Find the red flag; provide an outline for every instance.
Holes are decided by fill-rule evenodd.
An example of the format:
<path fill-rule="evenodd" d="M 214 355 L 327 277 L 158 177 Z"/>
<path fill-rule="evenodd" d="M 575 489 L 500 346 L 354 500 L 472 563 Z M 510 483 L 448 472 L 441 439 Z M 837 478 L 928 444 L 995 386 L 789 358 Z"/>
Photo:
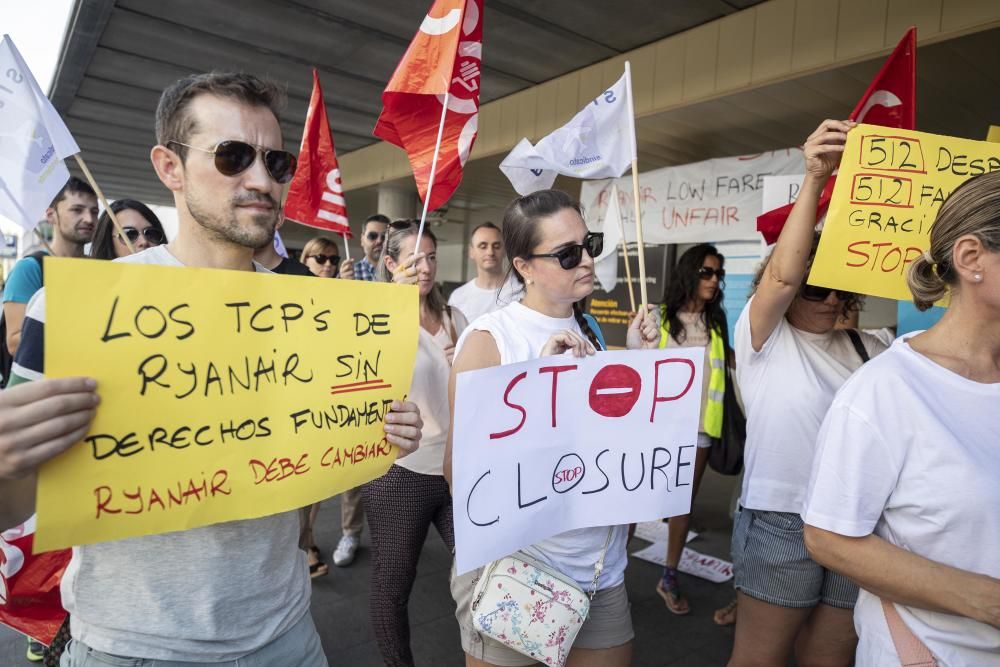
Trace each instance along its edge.
<path fill-rule="evenodd" d="M 32 547 L 35 522 L 34 517 L 26 523 L 3 532 L 0 536 L 0 622 L 47 645 L 51 643 L 67 614 L 61 605 L 60 581 L 72 555 L 69 549 L 32 555 Z"/>
<path fill-rule="evenodd" d="M 915 129 L 916 91 L 915 79 L 916 63 L 916 27 L 911 27 L 904 35 L 892 53 L 887 59 L 848 118 L 857 122 L 906 129 Z M 760 215 L 757 220 L 757 227 L 769 245 L 775 243 L 794 204 L 789 204 Z M 817 205 L 817 218 L 824 215 L 829 205 L 835 181 L 833 176 L 824 188 Z"/>
<path fill-rule="evenodd" d="M 383 109 L 372 134 L 400 147 L 407 152 L 421 199 L 426 201 L 429 187 L 431 192 L 427 210 L 434 210 L 446 202 L 461 183 L 462 170 L 477 135 L 482 44 L 482 0 L 435 0 L 382 95 Z M 432 160 L 446 91 L 449 97 L 434 183 L 429 185 Z"/>
<path fill-rule="evenodd" d="M 332 231 L 350 238 L 350 230 L 338 163 L 317 70 L 313 69 L 313 87 L 298 159 L 297 169 L 289 189 L 284 209 L 286 218 L 304 225 Z"/>

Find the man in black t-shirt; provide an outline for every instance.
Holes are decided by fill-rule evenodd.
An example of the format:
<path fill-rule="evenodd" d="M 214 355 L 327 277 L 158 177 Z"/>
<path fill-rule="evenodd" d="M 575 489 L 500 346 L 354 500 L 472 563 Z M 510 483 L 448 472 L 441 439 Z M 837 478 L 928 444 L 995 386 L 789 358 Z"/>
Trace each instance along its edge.
<path fill-rule="evenodd" d="M 254 255 L 255 261 L 274 273 L 282 274 L 312 276 L 312 272 L 302 263 L 290 257 L 283 257 L 276 251 L 273 237 L 268 243 L 256 249 Z M 281 220 L 275 228 L 275 235 L 285 221 Z"/>

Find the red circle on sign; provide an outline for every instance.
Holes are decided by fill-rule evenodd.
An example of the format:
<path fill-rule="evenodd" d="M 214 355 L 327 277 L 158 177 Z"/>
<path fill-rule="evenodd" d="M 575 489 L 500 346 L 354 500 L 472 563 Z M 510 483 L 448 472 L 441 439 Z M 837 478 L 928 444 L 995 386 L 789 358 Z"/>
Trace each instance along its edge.
<path fill-rule="evenodd" d="M 638 372 L 625 365 L 616 364 L 604 367 L 595 375 L 591 383 L 589 393 L 589 405 L 594 412 L 606 417 L 621 417 L 627 415 L 638 401 L 641 390 L 641 378 Z"/>

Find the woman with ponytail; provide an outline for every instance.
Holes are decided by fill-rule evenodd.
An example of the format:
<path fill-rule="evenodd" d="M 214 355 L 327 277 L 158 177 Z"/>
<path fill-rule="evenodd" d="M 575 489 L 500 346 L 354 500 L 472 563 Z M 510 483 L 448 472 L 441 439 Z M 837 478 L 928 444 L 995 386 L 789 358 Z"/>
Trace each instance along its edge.
<path fill-rule="evenodd" d="M 860 370 L 838 394 L 823 423 L 804 512 L 806 544 L 815 559 L 855 580 L 862 589 L 853 615 L 858 634 L 857 665 L 936 664 L 940 667 L 1000 665 L 1000 446 L 1000 171 L 968 179 L 945 200 L 930 231 L 930 249 L 912 263 L 907 280 L 916 305 L 923 311 L 948 296 L 950 303 L 942 318 L 928 330 L 898 338 L 887 352 Z"/>
<path fill-rule="evenodd" d="M 660 347 L 704 346 L 706 350 L 703 377 L 701 417 L 694 468 L 692 505 L 697 494 L 707 463 L 712 439 L 722 437 L 722 407 L 725 388 L 725 363 L 729 357 L 726 315 L 722 307 L 724 270 L 724 258 L 713 245 L 703 243 L 692 247 L 682 254 L 673 269 L 665 287 L 660 314 L 661 328 Z M 656 589 L 670 612 L 680 615 L 689 614 L 690 606 L 681 594 L 677 570 L 686 540 L 691 513 L 669 518 L 669 533 L 665 568 Z"/>
<path fill-rule="evenodd" d="M 437 240 L 432 231 L 425 229 L 417 249 L 418 221 L 401 220 L 390 223 L 382 259 L 376 269 L 376 280 L 417 285 L 419 293 L 420 324 L 410 400 L 417 404 L 424 423 L 419 450 L 397 460 L 382 477 L 377 478 L 362 487 L 364 505 L 371 536 L 373 553 L 369 602 L 371 623 L 384 664 L 393 667 L 412 667 L 414 663 L 410 642 L 408 600 L 415 580 L 419 558 L 429 529 L 433 525 L 449 551 L 455 549 L 451 494 L 442 470 L 445 444 L 450 424 L 448 385 L 455 342 L 467 325 L 465 316 L 455 308 L 449 308 L 436 282 L 437 258 Z"/>
<path fill-rule="evenodd" d="M 522 301 L 480 318 L 460 337 L 451 379 L 451 406 L 454 411 L 455 376 L 460 372 L 521 362 L 567 352 L 581 358 L 602 349 L 596 332 L 576 304 L 594 290 L 594 259 L 602 252 L 603 235 L 588 231 L 578 203 L 561 191 L 544 190 L 516 199 L 506 209 L 503 225 L 504 241 L 515 278 L 525 288 Z M 554 536 L 522 550 L 559 570 L 586 591 L 591 586 L 595 565 L 607 545 L 604 567 L 589 615 L 581 627 L 568 658 L 568 664 L 623 667 L 631 663 L 633 633 L 624 578 L 628 526 L 610 528 L 606 526 L 580 529 Z M 451 579 L 467 665 L 532 665 L 535 661 L 474 630 L 470 600 L 481 569 Z M 655 349 L 661 337 L 653 306 L 647 311 L 636 315 L 627 332 L 627 348 Z M 445 477 L 451 478 L 451 437 L 445 455 Z"/>

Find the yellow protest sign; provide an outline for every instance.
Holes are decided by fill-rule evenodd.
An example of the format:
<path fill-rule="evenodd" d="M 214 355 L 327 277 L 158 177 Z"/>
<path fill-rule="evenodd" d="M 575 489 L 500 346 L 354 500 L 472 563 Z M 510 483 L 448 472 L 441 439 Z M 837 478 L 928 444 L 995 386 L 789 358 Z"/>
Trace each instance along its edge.
<path fill-rule="evenodd" d="M 409 391 L 418 337 L 418 296 L 416 288 L 397 285 L 244 272 L 50 258 L 46 260 L 45 372 L 49 376 L 89 375 L 96 378 L 102 401 L 90 432 L 83 441 L 42 467 L 38 481 L 36 551 L 178 530 L 292 510 L 326 498 L 383 474 L 398 453 L 383 437 L 384 416 L 392 400 L 403 398 Z"/>
<path fill-rule="evenodd" d="M 988 132 L 987 141 L 995 143 L 1000 143 L 1000 126 L 990 125 Z"/>
<path fill-rule="evenodd" d="M 929 233 L 941 204 L 955 188 L 972 176 L 1000 170 L 1000 148 L 998 144 L 870 125 L 859 125 L 849 133 L 817 254 L 809 278 L 811 284 L 901 300 L 912 299 L 905 282 L 909 264 L 929 247 Z"/>

